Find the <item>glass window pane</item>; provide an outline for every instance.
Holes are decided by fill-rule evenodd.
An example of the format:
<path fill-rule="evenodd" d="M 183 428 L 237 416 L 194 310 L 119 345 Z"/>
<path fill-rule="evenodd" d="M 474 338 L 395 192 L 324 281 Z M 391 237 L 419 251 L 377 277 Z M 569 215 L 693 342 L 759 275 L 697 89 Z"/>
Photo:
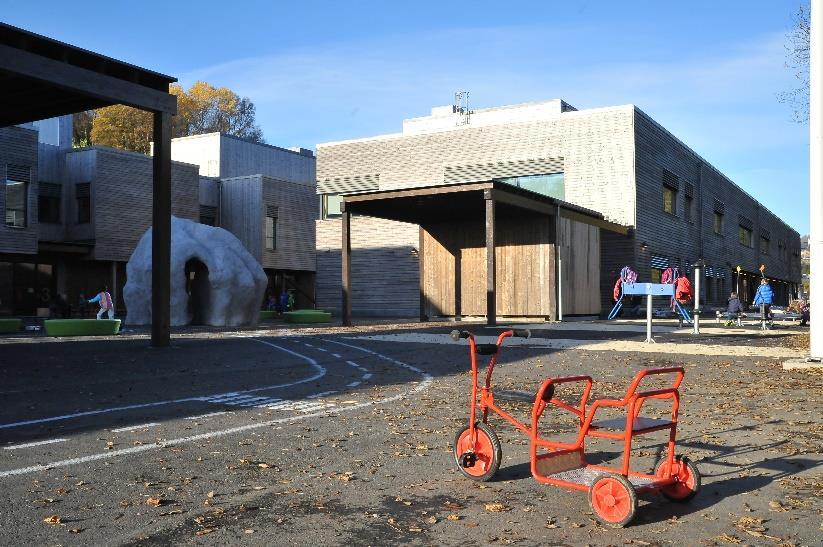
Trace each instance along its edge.
<path fill-rule="evenodd" d="M 556 173 L 554 174 L 535 175 L 501 178 L 496 180 L 556 199 L 565 200 L 565 194 L 564 173 Z"/>
<path fill-rule="evenodd" d="M 336 217 L 341 216 L 340 206 L 344 198 L 340 195 L 334 194 L 327 194 L 325 197 L 326 204 L 325 207 L 325 218 Z"/>
<path fill-rule="evenodd" d="M 26 227 L 26 221 L 27 183 L 15 181 L 7 180 L 5 187 L 5 221 L 6 225 L 18 227 Z"/>

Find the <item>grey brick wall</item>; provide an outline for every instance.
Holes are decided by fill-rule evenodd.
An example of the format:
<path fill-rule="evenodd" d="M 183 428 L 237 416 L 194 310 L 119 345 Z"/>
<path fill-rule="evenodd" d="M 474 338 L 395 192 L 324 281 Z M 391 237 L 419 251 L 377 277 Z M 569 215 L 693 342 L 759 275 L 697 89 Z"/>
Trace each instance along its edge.
<path fill-rule="evenodd" d="M 315 244 L 315 223 L 318 218 L 319 202 L 314 186 L 280 180 L 268 177 L 263 177 L 262 193 L 265 207 L 277 207 L 278 211 L 276 250 L 263 249 L 262 267 L 278 269 L 312 271 L 316 271 Z"/>
<path fill-rule="evenodd" d="M 610 220 L 628 226 L 634 226 L 633 171 L 633 106 L 564 112 L 550 120 L 474 128 L 469 125 L 454 130 L 413 136 L 392 136 L 318 145 L 317 154 L 318 193 L 340 191 L 339 184 L 328 188 L 325 181 L 366 174 L 379 176 L 379 190 L 443 184 L 446 167 L 486 163 L 509 162 L 562 158 L 564 162 L 566 201 L 601 212 Z M 521 172 L 517 174 L 543 174 L 539 162 L 532 173 Z M 616 191 L 622 199 L 614 199 Z"/>
<path fill-rule="evenodd" d="M 777 248 L 780 241 L 788 247 L 799 249 L 799 234 L 787 225 L 674 136 L 638 109 L 636 115 L 636 159 L 638 212 L 635 241 L 636 264 L 640 280 L 649 279 L 651 255 L 665 256 L 680 263 L 693 262 L 702 254 L 708 267 L 724 270 L 723 282 L 715 298 L 710 299 L 710 303 L 722 304 L 733 288 L 731 271 L 739 264 L 746 271 L 756 271 L 761 263 L 766 265 L 768 276 L 796 283 L 800 281 L 800 259 L 790 251 L 784 254 Z M 664 168 L 678 176 L 680 189 L 677 194 L 676 213 L 672 215 L 663 211 L 663 172 Z M 743 246 L 738 239 L 738 221 L 740 214 L 754 222 L 753 247 Z M 714 200 L 722 202 L 725 208 L 723 229 L 720 235 L 714 233 Z M 691 183 L 695 189 L 692 221 L 687 220 L 685 213 L 685 183 Z M 771 243 L 769 255 L 760 255 L 759 238 L 764 231 L 769 233 Z M 645 242 L 647 249 L 640 248 Z"/>
<path fill-rule="evenodd" d="M 418 259 L 411 252 L 419 246 L 419 227 L 415 225 L 367 217 L 354 217 L 351 222 L 352 270 L 352 314 L 364 316 L 411 317 L 419 314 L 419 270 Z M 341 220 L 317 221 L 317 260 L 316 293 L 317 307 L 339 314 L 341 307 Z"/>
<path fill-rule="evenodd" d="M 95 244 L 93 255 L 96 260 L 128 261 L 139 240 L 152 223 L 152 158 L 140 154 L 96 147 L 96 167 L 92 184 L 92 210 Z M 197 166 L 174 162 L 172 166 L 172 214 L 178 217 L 199 221 L 199 175 Z"/>

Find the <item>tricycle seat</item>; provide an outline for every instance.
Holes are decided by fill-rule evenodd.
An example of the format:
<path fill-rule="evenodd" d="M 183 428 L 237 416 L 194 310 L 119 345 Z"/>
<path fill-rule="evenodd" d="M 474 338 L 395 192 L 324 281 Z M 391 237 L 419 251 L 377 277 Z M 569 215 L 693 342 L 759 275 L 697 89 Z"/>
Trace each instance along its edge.
<path fill-rule="evenodd" d="M 633 420 L 632 429 L 634 433 L 639 433 L 650 430 L 656 430 L 666 428 L 672 426 L 673 422 L 669 420 L 658 419 L 642 417 L 638 417 Z M 590 425 L 590 430 L 601 429 L 605 429 L 619 431 L 624 431 L 626 426 L 626 418 L 621 417 L 612 419 L 593 422 Z"/>

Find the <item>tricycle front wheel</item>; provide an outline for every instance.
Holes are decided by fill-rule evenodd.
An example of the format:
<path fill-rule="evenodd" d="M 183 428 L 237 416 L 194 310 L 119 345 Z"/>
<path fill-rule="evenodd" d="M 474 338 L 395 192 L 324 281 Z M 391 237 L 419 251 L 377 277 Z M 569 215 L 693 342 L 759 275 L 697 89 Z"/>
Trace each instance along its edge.
<path fill-rule="evenodd" d="M 468 478 L 478 481 L 487 481 L 493 477 L 498 470 L 502 459 L 502 449 L 501 444 L 494 430 L 488 425 L 478 421 L 475 426 L 476 436 L 476 441 L 472 441 L 471 429 L 467 426 L 457 432 L 454 442 L 454 452 L 455 462 L 459 470 Z"/>
<path fill-rule="evenodd" d="M 671 475 L 677 482 L 660 488 L 661 494 L 671 501 L 685 503 L 692 499 L 698 492 L 701 486 L 701 476 L 699 471 L 695 465 L 685 456 L 676 456 Z M 658 462 L 655 468 L 655 476 L 659 478 L 669 478 L 669 468 L 667 459 L 664 458 Z"/>

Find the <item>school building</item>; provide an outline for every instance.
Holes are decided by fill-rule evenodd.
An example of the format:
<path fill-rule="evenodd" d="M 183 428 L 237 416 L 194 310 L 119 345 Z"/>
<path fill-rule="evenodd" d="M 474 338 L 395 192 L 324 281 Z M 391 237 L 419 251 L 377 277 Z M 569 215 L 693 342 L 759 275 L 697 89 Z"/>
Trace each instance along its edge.
<path fill-rule="evenodd" d="M 800 234 L 635 105 L 579 110 L 558 99 L 470 111 L 457 105 L 432 109 L 431 115 L 404 120 L 401 133 L 321 144 L 317 148 L 317 189 L 321 202 L 321 219 L 317 221 L 317 307 L 358 315 L 433 316 L 485 315 L 490 308 L 499 315 L 557 318 L 562 315 L 605 315 L 612 305 L 612 287 L 623 265 L 637 270 L 639 281 L 659 281 L 662 270 L 675 265 L 692 276 L 692 265 L 701 258 L 705 265 L 700 299 L 710 306 L 723 306 L 730 291 L 739 288 L 743 302 L 751 302 L 763 263 L 780 305 L 796 295 L 800 278 Z"/>
<path fill-rule="evenodd" d="M 126 264 L 141 237 L 151 225 L 152 157 L 100 146 L 71 148 L 72 120 L 70 115 L 39 122 L 0 128 L 0 206 L 4 220 L 0 225 L 0 315 L 43 316 L 58 293 L 63 295 L 76 312 L 81 296 L 89 298 L 107 284 L 110 288 L 120 315 L 125 311 L 121 292 L 126 280 Z M 315 157 L 311 150 L 279 148 L 216 133 L 172 140 L 172 215 L 225 228 L 234 233 L 263 267 L 269 277 L 271 292 L 294 288 L 298 305 L 313 306 L 315 264 L 314 223 L 319 213 L 315 188 Z"/>

